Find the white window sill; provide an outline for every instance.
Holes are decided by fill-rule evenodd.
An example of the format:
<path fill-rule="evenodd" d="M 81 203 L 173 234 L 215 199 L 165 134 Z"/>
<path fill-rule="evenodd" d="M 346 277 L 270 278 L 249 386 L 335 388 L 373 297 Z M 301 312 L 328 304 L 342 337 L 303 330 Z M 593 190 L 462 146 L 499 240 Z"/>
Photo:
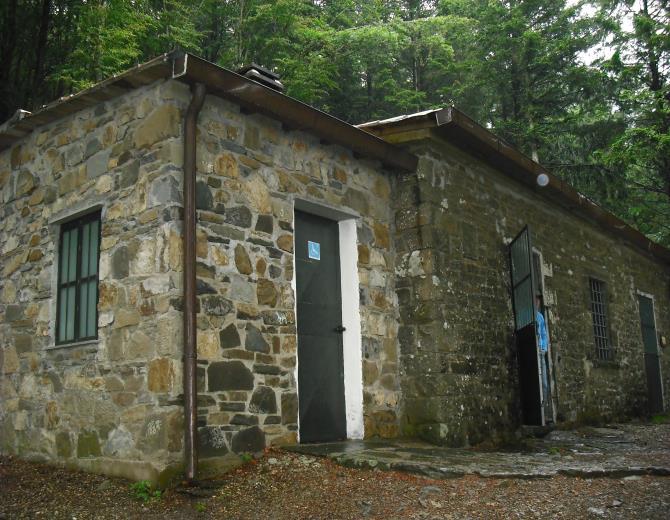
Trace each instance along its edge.
<path fill-rule="evenodd" d="M 53 350 L 66 349 L 85 346 L 92 345 L 97 345 L 100 339 L 89 339 L 91 340 L 86 340 L 72 343 L 51 345 L 47 346 L 44 350 Z"/>

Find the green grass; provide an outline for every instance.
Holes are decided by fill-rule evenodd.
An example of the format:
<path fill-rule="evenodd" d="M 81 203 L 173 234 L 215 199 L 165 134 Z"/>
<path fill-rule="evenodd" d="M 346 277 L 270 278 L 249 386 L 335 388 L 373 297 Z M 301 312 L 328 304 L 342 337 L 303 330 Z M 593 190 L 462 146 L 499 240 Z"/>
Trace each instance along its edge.
<path fill-rule="evenodd" d="M 239 456 L 244 463 L 248 463 L 254 460 L 254 458 L 252 454 L 247 452 L 242 452 L 244 453 L 239 454 Z"/>
<path fill-rule="evenodd" d="M 146 503 L 152 500 L 161 498 L 162 494 L 160 490 L 153 490 L 150 482 L 146 480 L 142 480 L 134 483 L 130 485 L 130 489 L 133 496 L 136 499 Z"/>
<path fill-rule="evenodd" d="M 651 423 L 654 424 L 665 424 L 670 422 L 670 415 L 666 414 L 656 414 L 651 417 Z"/>

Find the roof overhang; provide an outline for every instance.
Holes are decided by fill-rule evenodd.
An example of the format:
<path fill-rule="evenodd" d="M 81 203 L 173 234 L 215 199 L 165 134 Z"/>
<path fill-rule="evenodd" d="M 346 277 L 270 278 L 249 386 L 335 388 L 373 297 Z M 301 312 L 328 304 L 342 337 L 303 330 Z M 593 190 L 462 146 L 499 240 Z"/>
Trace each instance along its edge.
<path fill-rule="evenodd" d="M 507 143 L 454 107 L 448 107 L 390 119 L 362 124 L 358 126 L 393 143 L 409 143 L 429 138 L 435 134 L 487 163 L 525 185 L 542 196 L 547 197 L 570 211 L 587 219 L 666 263 L 670 263 L 670 250 L 650 240 L 643 234 L 577 191 L 576 189 Z M 547 175 L 549 182 L 547 186 L 538 186 L 537 179 L 540 174 Z"/>
<path fill-rule="evenodd" d="M 0 125 L 0 151 L 8 148 L 38 128 L 81 110 L 122 95 L 136 88 L 150 84 L 160 79 L 174 79 L 189 84 L 204 83 L 209 93 L 234 102 L 249 112 L 257 112 L 279 121 L 290 130 L 301 130 L 319 137 L 323 142 L 342 146 L 351 150 L 358 156 L 379 161 L 391 170 L 414 171 L 418 159 L 412 154 L 388 142 L 297 100 L 229 70 L 225 69 L 196 56 L 178 51 L 174 51 L 160 56 L 75 94 L 61 98 L 31 113 L 24 112 Z"/>

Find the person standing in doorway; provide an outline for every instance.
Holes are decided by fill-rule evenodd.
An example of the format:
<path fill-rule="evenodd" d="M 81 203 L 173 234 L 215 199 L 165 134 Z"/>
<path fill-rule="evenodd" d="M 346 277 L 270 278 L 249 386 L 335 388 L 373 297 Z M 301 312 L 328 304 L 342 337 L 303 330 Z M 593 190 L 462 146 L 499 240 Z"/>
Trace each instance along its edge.
<path fill-rule="evenodd" d="M 539 293 L 535 298 L 535 314 L 537 341 L 538 347 L 540 351 L 540 366 L 542 383 L 543 397 L 542 405 L 547 409 L 550 403 L 547 355 L 548 355 L 549 340 L 545 318 L 542 312 L 542 297 Z"/>

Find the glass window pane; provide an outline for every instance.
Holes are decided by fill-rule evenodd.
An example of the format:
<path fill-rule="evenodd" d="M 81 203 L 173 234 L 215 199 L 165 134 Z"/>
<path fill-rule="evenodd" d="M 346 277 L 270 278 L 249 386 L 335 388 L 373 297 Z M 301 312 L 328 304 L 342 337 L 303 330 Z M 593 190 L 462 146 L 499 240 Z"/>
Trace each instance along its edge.
<path fill-rule="evenodd" d="M 74 339 L 74 335 L 75 329 L 74 330 L 75 314 L 75 293 L 76 287 L 72 286 L 67 288 L 67 307 L 66 330 L 66 340 L 70 340 Z"/>
<path fill-rule="evenodd" d="M 99 228 L 100 222 L 97 220 L 90 223 L 90 242 L 89 264 L 88 274 L 97 274 L 98 262 L 98 250 Z"/>
<path fill-rule="evenodd" d="M 82 283 L 80 286 L 79 316 L 79 328 L 78 337 L 86 337 L 87 318 L 88 304 L 87 306 L 88 290 L 88 283 Z"/>
<path fill-rule="evenodd" d="M 89 254 L 89 245 L 90 223 L 82 225 L 82 245 L 81 252 L 82 256 L 81 265 L 81 270 L 80 277 L 83 278 L 88 276 L 88 270 L 89 262 L 88 258 Z"/>
<path fill-rule="evenodd" d="M 58 341 L 61 342 L 66 341 L 66 329 L 65 325 L 67 316 L 67 288 L 62 288 L 59 292 L 58 299 L 59 297 L 59 308 L 58 337 Z"/>
<path fill-rule="evenodd" d="M 88 297 L 87 304 L 88 302 L 87 321 L 87 336 L 92 337 L 97 335 L 97 283 L 95 280 L 88 283 Z"/>
<path fill-rule="evenodd" d="M 62 234 L 61 252 L 59 281 L 62 282 L 66 281 L 67 276 L 67 268 L 69 264 L 69 247 L 70 231 L 67 231 Z"/>
<path fill-rule="evenodd" d="M 74 229 L 70 232 L 69 251 L 69 265 L 67 281 L 70 282 L 76 280 L 77 251 L 78 239 L 78 229 Z"/>

